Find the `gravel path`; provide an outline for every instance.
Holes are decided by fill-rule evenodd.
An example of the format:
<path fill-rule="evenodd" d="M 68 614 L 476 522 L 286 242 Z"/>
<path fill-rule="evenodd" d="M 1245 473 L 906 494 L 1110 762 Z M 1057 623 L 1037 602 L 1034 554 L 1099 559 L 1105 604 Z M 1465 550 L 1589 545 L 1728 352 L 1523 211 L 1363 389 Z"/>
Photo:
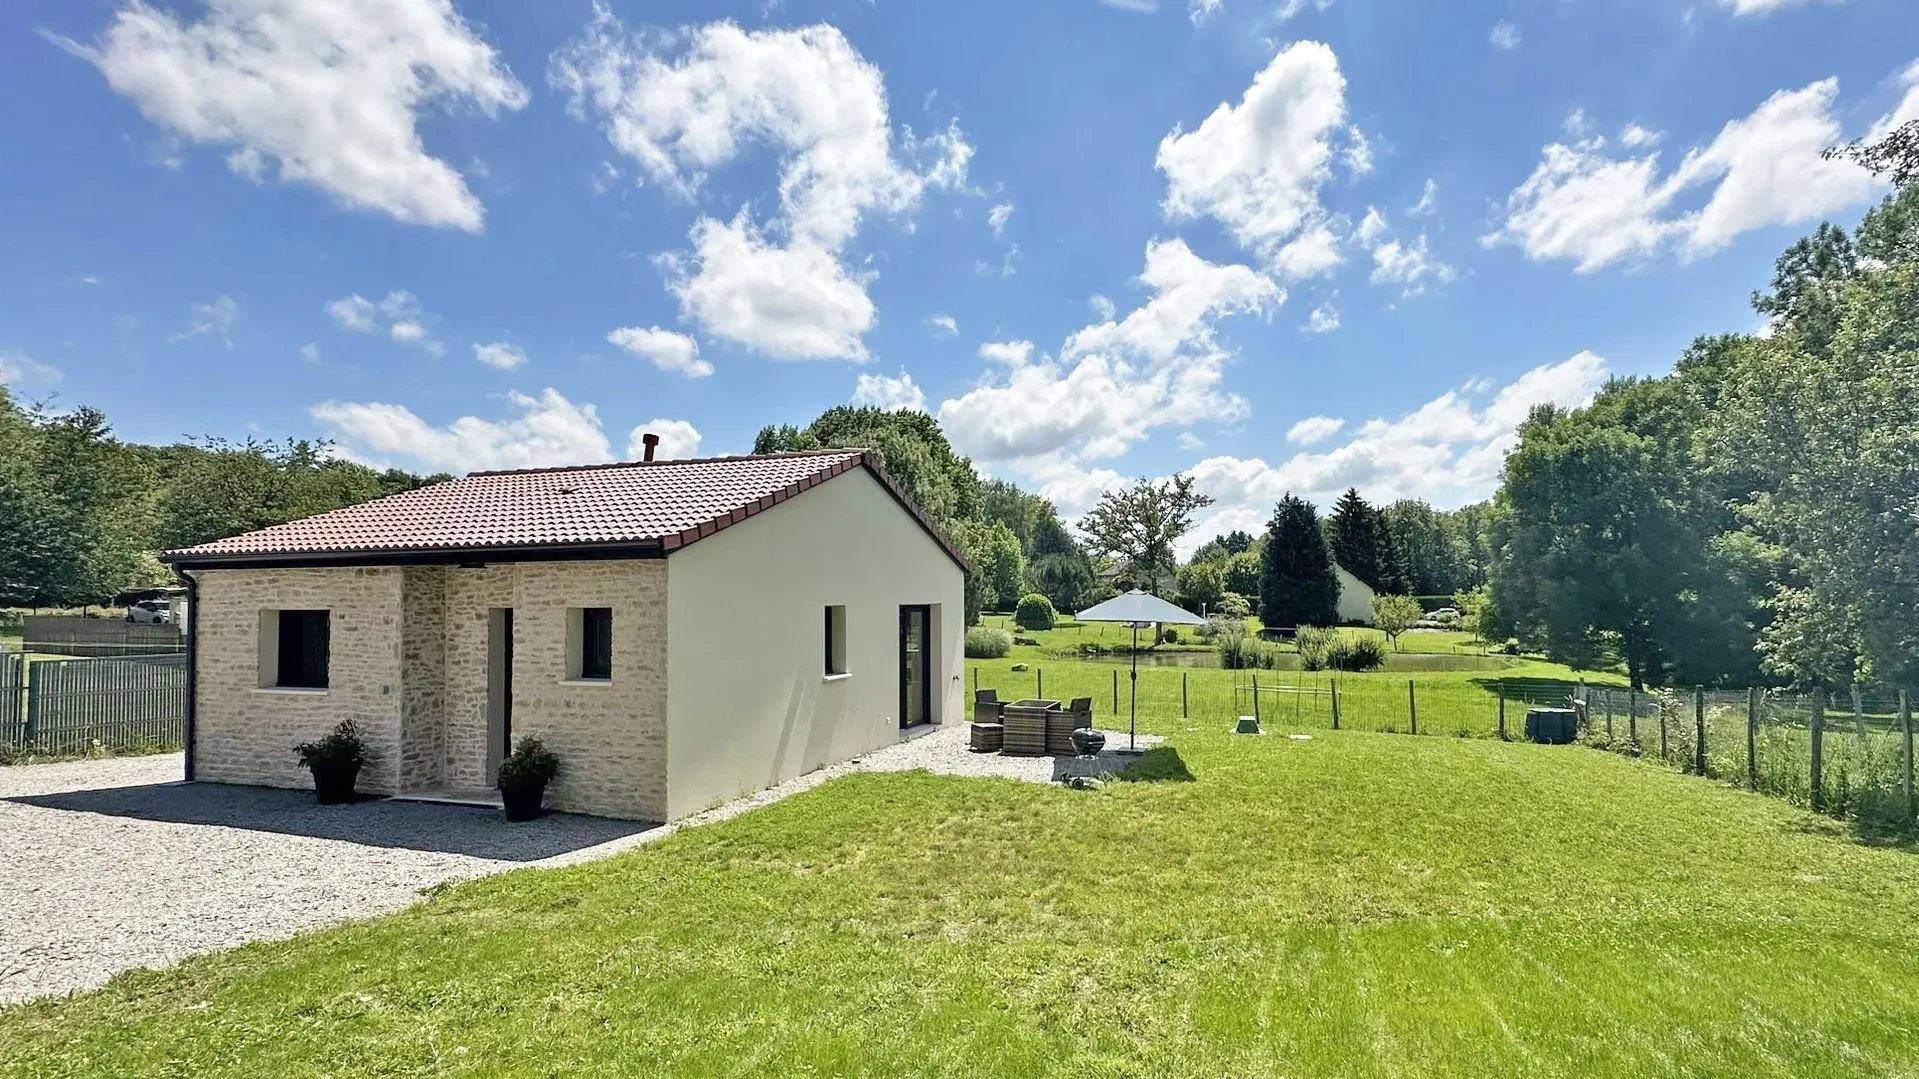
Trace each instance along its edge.
<path fill-rule="evenodd" d="M 0 768 L 0 1004 L 93 988 L 128 968 L 172 966 L 186 957 L 407 907 L 434 885 L 523 867 L 568 865 L 610 856 L 691 826 L 729 818 L 855 771 L 923 770 L 967 776 L 999 776 L 1045 783 L 1073 774 L 1113 772 L 1124 762 L 1110 751 L 1094 761 L 970 754 L 965 724 L 957 724 L 812 773 L 665 827 L 562 814 L 508 827 L 493 809 L 382 801 L 330 807 L 315 805 L 309 792 L 180 783 L 182 757 L 174 755 Z"/>

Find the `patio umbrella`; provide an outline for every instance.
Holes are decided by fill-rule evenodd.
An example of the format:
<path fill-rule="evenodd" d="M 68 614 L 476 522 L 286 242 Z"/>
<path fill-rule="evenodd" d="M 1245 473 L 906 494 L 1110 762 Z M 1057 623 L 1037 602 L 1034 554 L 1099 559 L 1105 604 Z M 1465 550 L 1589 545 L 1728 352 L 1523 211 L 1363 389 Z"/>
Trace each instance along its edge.
<path fill-rule="evenodd" d="M 1133 644 L 1131 674 L 1131 713 L 1129 719 L 1129 751 L 1136 751 L 1138 630 L 1159 623 L 1203 625 L 1206 620 L 1157 597 L 1136 589 L 1077 613 L 1076 620 L 1127 623 L 1133 628 Z"/>

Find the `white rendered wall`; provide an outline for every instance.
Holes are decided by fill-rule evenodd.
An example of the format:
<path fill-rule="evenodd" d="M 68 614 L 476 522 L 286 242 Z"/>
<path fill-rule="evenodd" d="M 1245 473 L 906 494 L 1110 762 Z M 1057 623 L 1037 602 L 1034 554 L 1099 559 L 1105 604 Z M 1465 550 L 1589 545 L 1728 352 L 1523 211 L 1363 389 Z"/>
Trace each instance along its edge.
<path fill-rule="evenodd" d="M 668 816 L 673 819 L 891 743 L 899 737 L 899 607 L 929 604 L 931 715 L 936 723 L 963 719 L 963 575 L 959 567 L 866 469 L 856 469 L 669 555 L 667 579 Z M 847 675 L 835 679 L 824 675 L 824 609 L 832 604 L 846 606 Z"/>

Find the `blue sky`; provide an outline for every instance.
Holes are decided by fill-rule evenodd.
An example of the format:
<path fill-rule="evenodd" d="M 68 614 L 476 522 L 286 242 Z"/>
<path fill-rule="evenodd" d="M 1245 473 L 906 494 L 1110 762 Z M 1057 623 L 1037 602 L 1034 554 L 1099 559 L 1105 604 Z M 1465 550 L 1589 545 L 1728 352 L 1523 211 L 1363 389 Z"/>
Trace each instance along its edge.
<path fill-rule="evenodd" d="M 0 115 L 0 376 L 24 397 L 104 407 L 124 438 L 325 436 L 366 461 L 446 471 L 623 457 L 636 430 L 659 430 L 674 454 L 743 452 L 765 422 L 799 422 L 846 400 L 927 409 L 984 470 L 1044 491 L 1073 513 L 1123 477 L 1191 470 L 1220 504 L 1198 536 L 1259 522 L 1282 491 L 1425 497 L 1445 507 L 1489 495 L 1513 426 L 1534 401 L 1582 402 L 1608 373 L 1661 373 L 1694 334 L 1759 328 L 1745 301 L 1782 247 L 1822 217 L 1852 223 L 1883 189 L 1817 150 L 1919 114 L 1919 8 L 1893 0 L 1056 0 L 1046 3 L 777 2 L 772 4 L 245 0 L 144 4 L 26 0 L 0 12 L 0 86 L 17 106 Z"/>

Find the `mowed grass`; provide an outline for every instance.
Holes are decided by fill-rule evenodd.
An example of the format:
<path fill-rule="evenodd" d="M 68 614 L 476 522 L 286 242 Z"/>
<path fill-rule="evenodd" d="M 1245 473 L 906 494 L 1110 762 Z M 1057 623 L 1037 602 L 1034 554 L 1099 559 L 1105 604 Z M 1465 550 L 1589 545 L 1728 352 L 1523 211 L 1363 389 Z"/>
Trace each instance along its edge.
<path fill-rule="evenodd" d="M 1176 731 L 1197 723 L 1230 725 L 1237 716 L 1255 714 L 1253 685 L 1257 679 L 1260 719 L 1299 729 L 1330 729 L 1336 692 L 1342 729 L 1404 733 L 1417 727 L 1420 734 L 1493 738 L 1500 731 L 1501 695 L 1505 696 L 1507 732 L 1515 738 L 1523 733 L 1527 704 L 1564 706 L 1582 682 L 1623 688 L 1626 679 L 1612 672 L 1579 672 L 1534 658 L 1514 657 L 1504 669 L 1401 672 L 1306 672 L 1291 670 L 1238 670 L 1141 664 L 1138 675 L 1138 712 L 1143 729 L 1156 724 Z M 1131 704 L 1129 656 L 1109 656 L 1085 659 L 1049 656 L 1035 646 L 1016 646 L 1005 659 L 967 661 L 966 688 L 994 688 L 1002 701 L 1035 696 L 1063 700 L 1091 696 L 1098 726 L 1126 728 Z"/>
<path fill-rule="evenodd" d="M 609 861 L 565 870 L 519 872 L 449 889 L 399 915 L 125 976 L 97 994 L 0 1011 L 0 1072 L 10 1076 L 844 1075 L 849 1076 L 1840 1076 L 1912 1074 L 1919 1066 L 1919 857 L 1851 843 L 1830 823 L 1780 803 L 1586 749 L 1358 733 L 1238 738 L 1209 728 L 1170 737 L 1192 781 L 1115 783 L 1098 792 L 917 774 L 861 774 Z M 1169 753 L 1158 754 L 1158 774 L 1180 775 Z"/>

